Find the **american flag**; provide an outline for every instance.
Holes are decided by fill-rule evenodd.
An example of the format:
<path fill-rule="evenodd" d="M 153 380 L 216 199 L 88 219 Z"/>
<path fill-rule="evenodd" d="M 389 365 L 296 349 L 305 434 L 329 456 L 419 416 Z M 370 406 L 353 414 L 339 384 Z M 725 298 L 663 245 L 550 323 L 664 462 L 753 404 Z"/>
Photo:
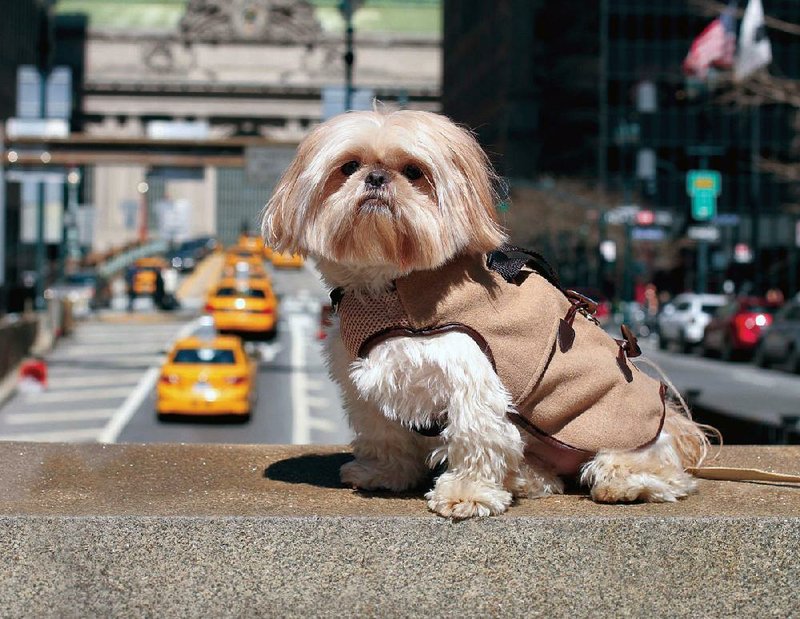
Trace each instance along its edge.
<path fill-rule="evenodd" d="M 712 21 L 693 42 L 689 51 L 683 63 L 683 72 L 704 79 L 710 66 L 721 69 L 729 69 L 733 66 L 736 47 L 736 37 L 735 22 L 736 2 L 731 2 L 718 18 Z"/>

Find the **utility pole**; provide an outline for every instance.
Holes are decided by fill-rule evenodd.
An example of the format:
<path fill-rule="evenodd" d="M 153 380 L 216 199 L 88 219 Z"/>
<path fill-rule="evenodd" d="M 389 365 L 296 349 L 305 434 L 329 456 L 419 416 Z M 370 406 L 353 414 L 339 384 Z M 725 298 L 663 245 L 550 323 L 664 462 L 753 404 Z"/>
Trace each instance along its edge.
<path fill-rule="evenodd" d="M 344 112 L 350 111 L 352 107 L 353 91 L 353 75 L 354 55 L 353 42 L 354 30 L 353 26 L 354 0 L 342 0 L 339 6 L 341 12 L 345 20 L 346 29 L 345 32 L 345 46 L 346 50 L 343 58 L 345 66 L 345 91 Z"/>
<path fill-rule="evenodd" d="M 50 13 L 50 3 L 46 2 L 43 7 L 40 22 L 38 48 L 38 65 L 40 90 L 39 111 L 39 117 L 43 119 L 47 117 L 46 109 L 47 97 L 47 80 L 51 64 L 52 51 Z M 38 311 L 45 310 L 44 288 L 46 255 L 45 254 L 44 231 L 45 183 L 40 181 L 37 185 L 37 235 L 35 257 L 36 280 L 35 286 L 34 308 Z"/>

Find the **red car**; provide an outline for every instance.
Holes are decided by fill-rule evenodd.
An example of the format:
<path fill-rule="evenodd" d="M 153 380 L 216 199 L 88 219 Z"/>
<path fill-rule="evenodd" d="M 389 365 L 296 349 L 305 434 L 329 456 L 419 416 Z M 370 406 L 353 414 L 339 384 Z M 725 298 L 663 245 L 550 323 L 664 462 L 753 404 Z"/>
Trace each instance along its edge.
<path fill-rule="evenodd" d="M 767 327 L 772 323 L 773 315 L 779 308 L 779 304 L 769 303 L 766 299 L 759 297 L 742 297 L 733 300 L 717 310 L 705 329 L 702 346 L 704 355 L 717 354 L 724 360 L 730 360 L 738 356 L 749 355 L 754 351 L 763 329 Z"/>

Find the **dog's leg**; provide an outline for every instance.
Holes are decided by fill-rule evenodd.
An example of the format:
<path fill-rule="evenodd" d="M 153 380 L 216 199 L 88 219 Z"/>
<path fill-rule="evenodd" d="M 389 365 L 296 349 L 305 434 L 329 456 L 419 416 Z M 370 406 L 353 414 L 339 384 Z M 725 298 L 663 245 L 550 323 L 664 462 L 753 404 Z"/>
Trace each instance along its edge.
<path fill-rule="evenodd" d="M 430 439 L 426 439 L 401 426 L 397 421 L 391 421 L 382 414 L 373 400 L 380 397 L 378 393 L 371 393 L 367 385 L 371 385 L 373 390 L 379 391 L 378 387 L 370 383 L 371 377 L 360 368 L 354 374 L 363 382 L 361 392 L 356 388 L 341 339 L 338 335 L 326 339 L 326 356 L 331 375 L 341 388 L 343 400 L 349 423 L 355 435 L 351 445 L 356 459 L 340 467 L 340 478 L 345 485 L 366 490 L 384 489 L 402 491 L 417 486 L 428 473 L 426 458 L 431 448 L 427 443 Z"/>
<path fill-rule="evenodd" d="M 429 471 L 426 461 L 426 455 L 430 449 L 425 443 L 426 439 L 402 427 L 399 423 L 388 420 L 374 407 L 365 402 L 353 402 L 348 408 L 350 423 L 356 435 L 351 445 L 356 459 L 343 465 L 340 470 L 340 476 L 343 483 L 352 487 L 367 490 L 383 489 L 401 491 L 416 487 L 425 477 Z"/>
<path fill-rule="evenodd" d="M 437 479 L 434 489 L 426 494 L 429 508 L 442 516 L 457 519 L 500 514 L 506 511 L 512 500 L 512 493 L 503 486 L 510 475 L 517 475 L 523 462 L 523 441 L 517 428 L 506 416 L 511 404 L 509 396 L 487 359 L 470 338 L 460 334 L 452 334 L 442 337 L 441 344 L 447 348 L 439 352 L 440 370 L 443 374 L 437 399 L 442 400 L 448 413 L 448 423 L 442 434 L 444 443 L 432 458 L 447 462 L 447 471 Z"/>
<path fill-rule="evenodd" d="M 689 466 L 697 466 L 704 457 L 709 443 L 701 427 L 668 406 L 663 430 L 656 442 L 645 448 L 632 451 L 601 451 L 588 463 L 584 466 L 581 475 L 581 483 L 589 486 L 593 500 L 600 502 L 673 502 L 690 494 L 696 490 L 696 479 L 684 470 Z"/>

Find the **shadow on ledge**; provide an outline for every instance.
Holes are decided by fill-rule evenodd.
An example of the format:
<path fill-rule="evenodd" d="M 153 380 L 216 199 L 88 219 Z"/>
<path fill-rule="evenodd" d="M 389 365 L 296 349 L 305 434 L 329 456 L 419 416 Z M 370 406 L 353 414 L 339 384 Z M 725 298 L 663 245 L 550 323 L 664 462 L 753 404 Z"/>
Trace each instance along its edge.
<path fill-rule="evenodd" d="M 354 455 L 347 453 L 337 453 L 335 454 L 310 454 L 286 459 L 275 462 L 265 469 L 264 476 L 272 480 L 295 484 L 306 484 L 326 488 L 343 488 L 339 475 L 339 470 L 342 465 L 352 460 Z"/>
<path fill-rule="evenodd" d="M 289 458 L 275 462 L 265 469 L 263 476 L 271 480 L 295 484 L 306 484 L 319 487 L 340 489 L 347 487 L 340 481 L 339 472 L 341 466 L 353 460 L 353 455 L 349 453 L 338 453 L 334 454 L 312 454 Z M 443 472 L 444 468 L 438 468 L 425 477 L 416 488 L 403 492 L 395 492 L 387 490 L 377 490 L 373 491 L 355 490 L 357 494 L 366 498 L 375 497 L 417 498 L 433 486 L 434 478 Z"/>

